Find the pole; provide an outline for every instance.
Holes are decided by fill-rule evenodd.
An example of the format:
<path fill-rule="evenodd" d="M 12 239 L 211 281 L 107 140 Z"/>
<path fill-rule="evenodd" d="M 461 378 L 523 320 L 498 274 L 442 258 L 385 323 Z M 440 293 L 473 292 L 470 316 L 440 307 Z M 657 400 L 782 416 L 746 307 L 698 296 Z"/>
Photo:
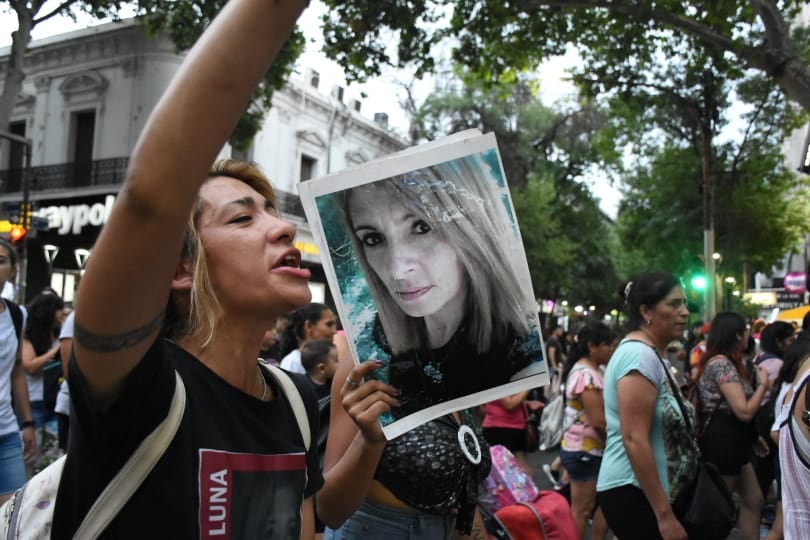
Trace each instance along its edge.
<path fill-rule="evenodd" d="M 24 146 L 24 165 L 21 177 L 22 200 L 20 210 L 22 223 L 26 230 L 30 229 L 30 224 L 27 211 L 30 204 L 30 172 L 33 143 L 31 139 L 12 133 L 5 131 L 0 131 L 0 137 Z M 26 299 L 27 273 L 27 259 L 28 233 L 23 238 L 18 250 L 19 263 L 17 279 L 17 302 L 24 304 Z"/>
<path fill-rule="evenodd" d="M 704 218 L 704 259 L 706 279 L 706 288 L 704 298 L 704 320 L 708 321 L 712 319 L 715 313 L 716 307 L 716 273 L 715 262 L 713 255 L 715 251 L 714 242 L 714 234 L 712 204 L 712 197 L 711 195 L 712 185 L 710 169 L 710 158 L 707 152 L 707 147 L 710 147 L 704 134 L 704 160 L 703 175 L 704 179 L 703 192 Z"/>
<path fill-rule="evenodd" d="M 29 178 L 32 146 L 29 139 L 25 147 L 25 154 L 24 167 L 21 180 L 22 198 L 23 196 L 21 207 L 23 211 L 21 219 L 27 232 L 23 237 L 18 252 L 20 261 L 19 266 L 18 297 L 19 303 L 23 304 L 26 302 L 27 276 L 28 248 L 28 241 L 30 233 L 30 214 L 29 210 L 30 206 L 30 183 Z"/>
<path fill-rule="evenodd" d="M 704 260 L 707 286 L 704 298 L 704 320 L 708 321 L 712 319 L 716 311 L 716 281 L 715 262 L 713 258 L 714 248 L 713 197 L 712 150 L 712 142 L 713 136 L 712 132 L 713 98 L 713 77 L 711 71 L 707 70 L 704 74 L 704 100 L 703 113 L 701 117 L 701 127 L 703 154 L 703 165 L 702 169 L 703 181 L 703 214 L 704 236 Z"/>

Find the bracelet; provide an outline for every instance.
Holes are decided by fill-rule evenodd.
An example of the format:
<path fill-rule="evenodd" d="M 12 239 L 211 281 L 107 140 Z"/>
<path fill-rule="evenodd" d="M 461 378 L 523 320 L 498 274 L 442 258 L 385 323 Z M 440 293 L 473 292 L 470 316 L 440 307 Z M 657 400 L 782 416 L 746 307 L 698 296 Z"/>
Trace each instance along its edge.
<path fill-rule="evenodd" d="M 35 428 L 36 424 L 34 420 L 29 420 L 21 422 L 21 427 L 22 429 L 31 428 Z"/>

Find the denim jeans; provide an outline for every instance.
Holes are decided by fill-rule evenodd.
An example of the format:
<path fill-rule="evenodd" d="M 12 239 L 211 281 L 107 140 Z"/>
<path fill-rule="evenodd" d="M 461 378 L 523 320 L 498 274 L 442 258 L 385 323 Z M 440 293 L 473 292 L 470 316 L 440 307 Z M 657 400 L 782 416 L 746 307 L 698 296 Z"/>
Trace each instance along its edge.
<path fill-rule="evenodd" d="M 13 493 L 25 483 L 26 479 L 25 467 L 23 459 L 23 446 L 20 433 L 15 431 L 6 435 L 0 436 L 0 495 L 5 495 Z"/>
<path fill-rule="evenodd" d="M 455 515 L 441 516 L 417 512 L 412 512 L 372 503 L 364 502 L 356 512 L 337 530 L 325 529 L 324 540 L 354 540 L 361 539 L 378 540 L 448 540 L 452 538 L 455 524 Z"/>

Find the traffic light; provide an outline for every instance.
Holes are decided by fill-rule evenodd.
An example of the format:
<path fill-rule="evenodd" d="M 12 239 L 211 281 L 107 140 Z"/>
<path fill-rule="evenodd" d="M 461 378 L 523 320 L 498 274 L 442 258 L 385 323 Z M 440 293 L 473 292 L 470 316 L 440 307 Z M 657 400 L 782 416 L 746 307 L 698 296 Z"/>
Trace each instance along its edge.
<path fill-rule="evenodd" d="M 700 291 L 704 291 L 707 286 L 707 281 L 705 275 L 701 274 L 697 274 L 692 277 L 691 282 L 693 289 Z"/>
<path fill-rule="evenodd" d="M 12 243 L 16 245 L 22 242 L 27 234 L 27 229 L 21 225 L 13 225 L 9 233 L 9 237 Z"/>
<path fill-rule="evenodd" d="M 29 201 L 29 203 L 24 203 L 20 205 L 20 213 L 19 222 L 21 226 L 27 229 L 31 227 L 32 209 L 32 205 Z"/>

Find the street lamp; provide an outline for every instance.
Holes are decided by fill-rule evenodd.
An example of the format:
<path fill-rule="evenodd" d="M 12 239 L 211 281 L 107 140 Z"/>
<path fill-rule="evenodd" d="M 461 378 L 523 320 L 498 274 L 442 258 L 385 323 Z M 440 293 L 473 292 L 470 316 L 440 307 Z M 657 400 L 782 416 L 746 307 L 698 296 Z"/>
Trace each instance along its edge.
<path fill-rule="evenodd" d="M 59 247 L 55 245 L 51 244 L 43 244 L 43 249 L 45 257 L 48 267 L 48 285 L 51 286 L 51 280 L 53 268 L 53 264 L 56 257 L 59 251 Z"/>
<path fill-rule="evenodd" d="M 91 253 L 91 251 L 86 249 L 78 248 L 74 250 L 74 254 L 77 265 L 80 271 L 80 275 L 83 274 L 88 260 Z"/>

